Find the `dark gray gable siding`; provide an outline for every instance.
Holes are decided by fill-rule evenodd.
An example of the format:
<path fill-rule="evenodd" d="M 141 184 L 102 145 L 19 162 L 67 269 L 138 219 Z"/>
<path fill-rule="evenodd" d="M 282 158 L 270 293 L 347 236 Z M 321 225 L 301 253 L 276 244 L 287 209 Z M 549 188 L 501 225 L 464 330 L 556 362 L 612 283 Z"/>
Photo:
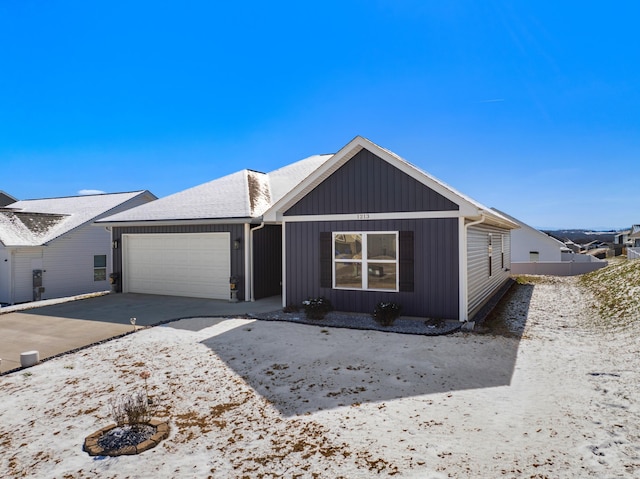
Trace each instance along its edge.
<path fill-rule="evenodd" d="M 338 214 L 402 212 L 421 211 L 450 211 L 459 209 L 458 205 L 414 179 L 367 150 L 362 150 L 287 211 L 284 216 Z"/>
<path fill-rule="evenodd" d="M 158 226 L 147 226 L 113 227 L 113 239 L 118 241 L 122 246 L 122 234 L 142 234 L 165 233 L 194 233 L 217 232 L 230 232 L 231 243 L 238 238 L 241 240 L 242 247 L 235 251 L 230 243 L 231 275 L 240 278 L 240 282 L 238 290 L 238 299 L 244 300 L 246 293 L 246 287 L 244 275 L 244 245 L 246 240 L 244 237 L 244 224 L 229 224 L 227 225 L 215 224 L 213 225 L 180 225 Z M 122 247 L 113 250 L 113 272 L 119 274 L 122 278 Z M 121 281 L 117 287 L 121 288 Z"/>
<path fill-rule="evenodd" d="M 286 223 L 287 258 L 286 263 L 286 299 L 288 304 L 299 304 L 306 298 L 324 296 L 329 298 L 337 310 L 370 313 L 378 301 L 395 301 L 403 306 L 405 315 L 435 318 L 459 318 L 459 295 L 458 218 L 440 218 L 436 219 L 321 222 Z M 342 231 L 413 231 L 414 255 L 414 291 L 393 293 L 350 290 L 336 290 L 321 286 L 320 241 L 320 232 L 337 232 Z"/>

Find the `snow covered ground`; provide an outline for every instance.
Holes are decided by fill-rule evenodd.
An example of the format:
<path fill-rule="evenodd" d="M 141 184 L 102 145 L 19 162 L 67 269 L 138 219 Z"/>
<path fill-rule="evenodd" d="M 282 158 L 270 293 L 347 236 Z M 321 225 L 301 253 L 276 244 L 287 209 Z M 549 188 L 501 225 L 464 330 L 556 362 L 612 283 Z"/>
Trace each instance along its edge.
<path fill-rule="evenodd" d="M 517 285 L 487 334 L 465 333 L 432 337 L 307 326 L 293 323 L 229 319 L 197 331 L 168 326 L 155 327 L 0 378 L 0 477 L 75 478 L 280 478 L 349 478 L 370 477 L 453 478 L 640 477 L 640 354 L 638 322 L 608 332 L 594 322 L 597 310 L 574 278 L 544 278 L 535 284 Z M 157 447 L 137 456 L 91 457 L 82 451 L 83 438 L 111 422 L 109 404 L 113 398 L 145 389 L 139 373 L 149 369 L 148 388 L 156 406 L 155 416 L 170 419 L 171 435 Z"/>

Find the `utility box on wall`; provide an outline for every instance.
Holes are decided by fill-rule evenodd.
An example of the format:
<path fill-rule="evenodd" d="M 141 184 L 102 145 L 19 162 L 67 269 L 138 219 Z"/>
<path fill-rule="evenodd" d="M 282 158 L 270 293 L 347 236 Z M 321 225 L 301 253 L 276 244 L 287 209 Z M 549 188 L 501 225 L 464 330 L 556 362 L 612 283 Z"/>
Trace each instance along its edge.
<path fill-rule="evenodd" d="M 32 270 L 33 278 L 33 301 L 39 301 L 43 292 L 46 290 L 42 285 L 42 278 L 43 270 L 39 269 Z"/>

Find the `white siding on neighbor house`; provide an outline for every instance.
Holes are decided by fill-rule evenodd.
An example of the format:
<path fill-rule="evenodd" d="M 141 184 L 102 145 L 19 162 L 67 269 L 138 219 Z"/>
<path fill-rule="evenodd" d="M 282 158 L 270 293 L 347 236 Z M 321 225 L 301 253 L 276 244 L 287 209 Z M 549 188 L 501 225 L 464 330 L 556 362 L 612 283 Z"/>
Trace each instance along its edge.
<path fill-rule="evenodd" d="M 43 284 L 45 291 L 42 295 L 42 299 L 48 299 L 109 290 L 108 275 L 112 272 L 111 249 L 111 234 L 102 227 L 98 227 L 88 224 L 73 231 L 59 238 L 46 247 L 44 253 L 44 263 Z M 94 255 L 106 255 L 106 279 L 102 281 L 94 281 Z"/>
<path fill-rule="evenodd" d="M 33 301 L 33 269 L 43 269 L 42 284 L 44 291 L 41 295 L 42 300 L 108 290 L 110 289 L 108 277 L 112 270 L 111 233 L 102 226 L 94 226 L 92 220 L 52 240 L 44 246 L 33 246 L 14 249 L 13 256 L 10 250 L 6 250 L 7 258 L 0 256 L 0 260 L 4 266 L 0 266 L 0 302 L 13 303 Z M 95 218 L 96 219 L 128 209 L 148 202 L 153 198 L 145 193 L 127 201 Z M 94 255 L 106 255 L 106 280 L 94 281 Z"/>
<path fill-rule="evenodd" d="M 523 227 L 512 231 L 512 262 L 532 262 L 530 252 L 539 252 L 537 261 L 546 262 L 558 262 L 562 261 L 561 253 L 565 245 L 559 241 L 539 231 L 529 227 Z"/>
<path fill-rule="evenodd" d="M 468 311 L 470 320 L 479 309 L 504 283 L 510 277 L 511 249 L 510 231 L 487 225 L 480 224 L 467 228 L 467 245 Z M 489 265 L 489 237 L 490 233 L 492 237 L 491 276 Z M 504 252 L 504 265 L 502 261 L 502 252 Z"/>
<path fill-rule="evenodd" d="M 13 255 L 12 270 L 13 268 L 14 285 L 13 292 L 10 303 L 19 303 L 28 302 L 33 300 L 33 269 L 40 269 L 42 265 L 43 251 L 42 247 L 33 247 L 31 248 L 17 249 Z"/>

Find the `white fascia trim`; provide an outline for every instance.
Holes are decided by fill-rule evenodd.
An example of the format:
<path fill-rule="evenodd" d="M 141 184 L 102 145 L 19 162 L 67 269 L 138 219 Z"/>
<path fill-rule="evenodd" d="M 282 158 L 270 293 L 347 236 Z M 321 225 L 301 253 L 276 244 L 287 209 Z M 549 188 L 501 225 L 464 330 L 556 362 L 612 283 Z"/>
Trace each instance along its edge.
<path fill-rule="evenodd" d="M 481 208 L 460 194 L 398 156 L 362 137 L 358 136 L 346 145 L 330 159 L 293 189 L 264 214 L 266 222 L 277 219 L 282 212 L 287 210 L 319 184 L 336 171 L 362 149 L 367 149 L 393 166 L 461 207 L 459 211 L 464 211 L 466 216 L 479 216 Z M 488 211 L 489 215 L 501 219 L 498 214 Z"/>
<path fill-rule="evenodd" d="M 339 221 L 346 221 L 389 220 L 416 219 L 449 218 L 463 218 L 468 217 L 455 209 L 454 211 L 432 211 L 381 213 L 340 214 L 330 215 L 313 215 L 287 216 L 280 218 L 280 221 L 295 222 Z"/>
<path fill-rule="evenodd" d="M 115 227 L 121 227 L 156 226 L 194 225 L 219 224 L 239 224 L 260 222 L 260 218 L 217 218 L 213 219 L 186 219 L 164 220 L 152 220 L 130 221 L 110 222 L 106 221 L 102 222 L 96 222 L 97 225 Z"/>

